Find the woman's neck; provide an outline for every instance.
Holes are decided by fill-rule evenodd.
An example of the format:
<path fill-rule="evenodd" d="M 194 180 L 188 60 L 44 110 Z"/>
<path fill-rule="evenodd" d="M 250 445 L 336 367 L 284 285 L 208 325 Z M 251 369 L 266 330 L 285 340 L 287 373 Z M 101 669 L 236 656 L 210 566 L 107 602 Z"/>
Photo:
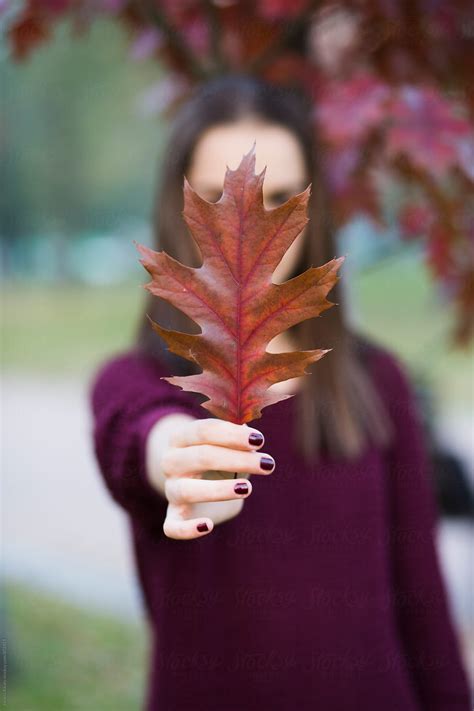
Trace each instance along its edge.
<path fill-rule="evenodd" d="M 267 347 L 267 352 L 272 353 L 294 352 L 298 347 L 294 340 L 287 331 L 278 335 L 271 341 Z M 269 390 L 276 392 L 281 392 L 287 394 L 294 394 L 302 388 L 304 375 L 276 383 L 270 386 Z"/>

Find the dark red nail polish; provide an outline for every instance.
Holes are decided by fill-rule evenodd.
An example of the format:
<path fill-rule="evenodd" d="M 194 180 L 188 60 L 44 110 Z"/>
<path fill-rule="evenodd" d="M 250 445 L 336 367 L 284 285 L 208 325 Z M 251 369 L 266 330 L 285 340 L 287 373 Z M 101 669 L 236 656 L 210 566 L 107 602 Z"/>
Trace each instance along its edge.
<path fill-rule="evenodd" d="M 272 470 L 274 467 L 275 463 L 273 459 L 271 457 L 267 456 L 262 456 L 260 459 L 260 466 L 263 470 L 268 471 Z"/>
<path fill-rule="evenodd" d="M 264 439 L 262 435 L 258 433 L 252 432 L 249 436 L 249 443 L 253 446 L 260 446 L 264 443 Z"/>
<path fill-rule="evenodd" d="M 197 530 L 200 532 L 204 532 L 209 530 L 207 523 L 204 522 L 197 525 Z"/>
<path fill-rule="evenodd" d="M 234 486 L 234 492 L 240 495 L 244 495 L 248 493 L 249 489 L 248 485 L 245 483 L 239 483 Z"/>

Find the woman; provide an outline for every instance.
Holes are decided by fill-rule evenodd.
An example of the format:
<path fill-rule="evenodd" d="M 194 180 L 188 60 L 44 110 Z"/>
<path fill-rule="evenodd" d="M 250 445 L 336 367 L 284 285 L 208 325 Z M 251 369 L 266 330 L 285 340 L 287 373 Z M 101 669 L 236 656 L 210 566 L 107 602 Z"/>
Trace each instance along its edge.
<path fill-rule="evenodd" d="M 200 371 L 167 350 L 144 316 L 134 347 L 103 364 L 91 384 L 95 449 L 102 474 L 113 498 L 128 512 L 139 579 L 150 624 L 151 640 L 147 711 L 285 711 L 319 709 L 323 711 L 469 711 L 469 692 L 447 603 L 433 539 L 436 515 L 421 427 L 407 373 L 392 354 L 350 329 L 340 280 L 330 294 L 336 304 L 317 320 L 307 320 L 274 339 L 267 349 L 275 352 L 320 347 L 332 349 L 307 376 L 271 386 L 293 396 L 264 409 L 260 420 L 243 426 L 218 420 L 200 405 L 202 398 L 172 385 L 160 377 Z M 278 283 L 334 257 L 337 251 L 327 209 L 309 109 L 302 97 L 244 77 L 226 77 L 202 86 L 177 114 L 169 141 L 155 217 L 155 247 L 191 266 L 200 266 L 199 254 L 181 219 L 183 173 L 196 191 L 211 202 L 219 199 L 226 163 L 234 169 L 256 140 L 257 169 L 267 164 L 264 199 L 270 209 L 313 182 L 310 222 L 280 263 L 272 279 Z M 163 327 L 198 333 L 200 328 L 166 302 L 151 295 L 145 311 Z"/>

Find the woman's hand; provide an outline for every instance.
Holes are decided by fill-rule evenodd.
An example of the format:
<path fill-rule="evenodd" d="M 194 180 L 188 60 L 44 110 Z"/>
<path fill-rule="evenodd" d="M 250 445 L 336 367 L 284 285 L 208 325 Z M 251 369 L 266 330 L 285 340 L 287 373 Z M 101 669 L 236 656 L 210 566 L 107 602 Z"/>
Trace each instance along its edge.
<path fill-rule="evenodd" d="M 273 472 L 275 465 L 273 458 L 258 451 L 264 442 L 263 436 L 258 430 L 215 418 L 196 419 L 187 414 L 177 413 L 160 418 L 150 431 L 146 445 L 147 477 L 152 484 L 168 501 L 167 513 L 163 526 L 164 533 L 170 538 L 181 539 L 197 538 L 211 532 L 215 524 L 231 519 L 241 511 L 244 501 L 252 492 L 252 486 L 248 478 L 252 474 L 268 474 Z M 243 474 L 239 479 L 232 479 L 235 472 Z"/>

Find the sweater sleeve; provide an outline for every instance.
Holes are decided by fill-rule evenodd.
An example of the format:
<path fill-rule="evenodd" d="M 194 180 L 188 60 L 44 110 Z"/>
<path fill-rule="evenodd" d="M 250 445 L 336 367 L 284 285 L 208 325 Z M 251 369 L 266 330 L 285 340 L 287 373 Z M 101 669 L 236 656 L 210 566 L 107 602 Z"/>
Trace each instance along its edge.
<path fill-rule="evenodd" d="M 92 435 L 94 452 L 100 473 L 109 492 L 117 504 L 133 518 L 134 522 L 155 532 L 161 533 L 168 502 L 151 484 L 146 477 L 145 460 L 145 446 L 148 433 L 157 420 L 167 414 L 180 412 L 190 414 L 196 418 L 209 417 L 209 413 L 201 407 L 191 393 L 184 391 L 159 378 L 169 374 L 157 360 L 135 350 L 130 350 L 110 358 L 97 369 L 89 385 L 88 394 L 92 417 Z"/>
<path fill-rule="evenodd" d="M 430 462 L 421 417 L 405 366 L 390 354 L 385 354 L 384 367 L 389 408 L 395 427 L 395 439 L 388 451 L 389 463 L 388 499 L 390 515 L 389 528 L 389 542 L 391 554 L 393 603 L 399 632 L 409 672 L 420 701 L 420 707 L 425 711 L 470 711 L 470 693 L 439 564 L 436 542 L 438 514 Z"/>

